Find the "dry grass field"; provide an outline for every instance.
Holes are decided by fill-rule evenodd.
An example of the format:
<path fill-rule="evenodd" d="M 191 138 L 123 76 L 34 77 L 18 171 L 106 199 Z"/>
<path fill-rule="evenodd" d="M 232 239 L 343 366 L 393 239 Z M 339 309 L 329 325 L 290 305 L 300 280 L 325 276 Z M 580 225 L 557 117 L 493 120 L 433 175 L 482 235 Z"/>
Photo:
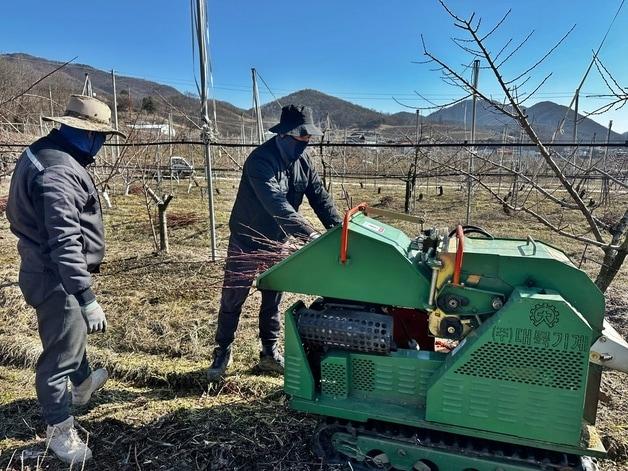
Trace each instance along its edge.
<path fill-rule="evenodd" d="M 163 470 L 201 469 L 315 470 L 326 469 L 311 452 L 310 439 L 317 418 L 291 411 L 282 390 L 282 377 L 258 376 L 253 369 L 258 356 L 257 327 L 258 293 L 247 300 L 236 343 L 234 365 L 224 383 L 208 386 L 204 375 L 209 363 L 219 301 L 223 262 L 210 263 L 206 219 L 207 205 L 197 189 L 188 194 L 186 182 L 174 187 L 176 195 L 168 210 L 177 224 L 170 231 L 170 255 L 155 255 L 143 194 L 112 195 L 113 208 L 105 210 L 108 251 L 101 275 L 96 276 L 95 291 L 110 321 L 107 334 L 90 336 L 88 350 L 93 366 L 106 366 L 113 377 L 90 407 L 74 411 L 96 457 L 84 469 Z M 62 464 L 46 453 L 43 445 L 44 427 L 35 398 L 33 365 L 40 349 L 34 312 L 24 304 L 17 286 L 18 255 L 5 216 L 0 213 L 0 470 L 63 469 Z M 628 470 L 628 384 L 627 377 L 607 371 L 604 375 L 598 422 L 611 458 L 601 463 L 603 470 Z M 509 216 L 480 193 L 475 198 L 472 220 L 494 234 L 542 239 L 563 248 L 577 264 L 584 247 L 547 231 L 528 218 Z M 416 206 L 416 214 L 423 215 L 434 227 L 453 226 L 464 218 L 464 193 L 450 184 L 441 198 L 421 187 L 424 197 Z M 618 329 L 628 338 L 628 271 L 624 268 L 607 294 L 608 316 Z M 390 210 L 403 209 L 403 186 L 384 186 L 379 194 L 373 183 L 357 184 L 346 186 L 354 202 L 385 203 Z M 224 255 L 228 233 L 227 222 L 238 182 L 230 179 L 218 179 L 216 200 L 219 253 Z M 617 212 L 626 205 L 626 196 L 614 195 Z M 596 263 L 588 261 L 582 267 L 592 274 L 596 269 Z M 398 225 L 411 234 L 419 229 L 407 223 Z M 0 197 L 7 196 L 8 186 L 5 180 L 0 187 Z M 294 295 L 285 295 L 283 306 L 298 298 Z M 337 205 L 345 209 L 336 186 Z M 305 214 L 313 221 L 313 212 L 305 207 Z M 600 258 L 592 249 L 588 254 Z"/>

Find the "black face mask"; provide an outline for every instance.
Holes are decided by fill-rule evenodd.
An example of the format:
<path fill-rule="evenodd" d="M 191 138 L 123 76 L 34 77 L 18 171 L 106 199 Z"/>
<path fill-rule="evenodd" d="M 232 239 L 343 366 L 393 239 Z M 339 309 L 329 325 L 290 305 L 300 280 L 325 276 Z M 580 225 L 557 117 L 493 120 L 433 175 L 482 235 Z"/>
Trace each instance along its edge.
<path fill-rule="evenodd" d="M 291 136 L 286 135 L 284 136 L 278 136 L 278 141 L 281 145 L 282 149 L 287 156 L 290 162 L 294 162 L 299 159 L 308 145 L 308 141 L 300 141 Z"/>

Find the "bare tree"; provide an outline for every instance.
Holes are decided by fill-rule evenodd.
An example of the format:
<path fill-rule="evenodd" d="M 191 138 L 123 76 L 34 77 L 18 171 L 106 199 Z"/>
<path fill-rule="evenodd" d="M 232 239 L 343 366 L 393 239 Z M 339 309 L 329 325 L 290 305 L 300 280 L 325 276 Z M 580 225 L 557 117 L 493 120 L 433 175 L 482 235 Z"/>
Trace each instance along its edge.
<path fill-rule="evenodd" d="M 568 158 L 542 141 L 526 114 L 523 104 L 534 96 L 552 75 L 548 74 L 541 78 L 533 88 L 528 86 L 538 68 L 566 39 L 573 27 L 533 64 L 511 77 L 507 77 L 503 70 L 504 66 L 530 39 L 532 32 L 516 45 L 511 39 L 497 49 L 497 53 L 488 45 L 497 29 L 507 20 L 510 11 L 493 27 L 487 31 L 481 30 L 481 20 L 473 14 L 466 19 L 456 14 L 443 1 L 439 0 L 444 9 L 465 36 L 452 38 L 454 44 L 465 54 L 482 61 L 497 83 L 502 95 L 501 100 L 497 101 L 477 87 L 452 65 L 431 52 L 422 37 L 423 51 L 427 59 L 426 63 L 435 64 L 441 72 L 445 82 L 463 89 L 467 96 L 475 94 L 493 108 L 516 122 L 530 141 L 535 145 L 543 164 L 558 183 L 560 190 L 567 194 L 567 198 L 557 196 L 557 189 L 547 188 L 538 183 L 537 175 L 542 167 L 538 166 L 531 176 L 525 174 L 519 169 L 509 170 L 523 180 L 528 193 L 516 202 L 500 195 L 491 186 L 474 175 L 469 175 L 500 204 L 511 213 L 527 213 L 543 225 L 561 235 L 600 249 L 605 255 L 595 282 L 604 292 L 614 279 L 628 253 L 628 209 L 624 207 L 621 215 L 610 221 L 597 216 L 595 212 L 600 205 L 585 201 L 584 194 L 566 174 L 566 170 L 577 170 L 576 159 Z M 625 90 L 620 87 L 613 92 L 614 99 L 625 97 Z M 592 164 L 582 170 L 586 175 L 599 170 Z M 545 209 L 543 205 L 558 205 L 558 211 Z M 491 165 L 495 166 L 497 162 L 489 161 Z M 569 211 L 569 217 L 565 217 L 565 211 Z M 530 198 L 534 194 L 540 198 Z"/>

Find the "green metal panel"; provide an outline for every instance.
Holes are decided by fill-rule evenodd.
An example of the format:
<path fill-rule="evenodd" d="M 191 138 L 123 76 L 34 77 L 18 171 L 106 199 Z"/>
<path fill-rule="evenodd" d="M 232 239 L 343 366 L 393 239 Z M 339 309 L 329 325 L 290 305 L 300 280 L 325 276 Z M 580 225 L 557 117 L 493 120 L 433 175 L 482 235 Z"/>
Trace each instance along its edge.
<path fill-rule="evenodd" d="M 558 294 L 538 289 L 516 288 L 506 305 L 479 328 L 472 332 L 448 358 L 434 378 L 428 390 L 426 420 L 503 433 L 532 439 L 576 446 L 580 443 L 584 401 L 588 371 L 588 352 L 591 341 L 592 330 L 584 318 Z"/>
<path fill-rule="evenodd" d="M 480 289 L 500 291 L 510 294 L 511 286 L 534 286 L 557 291 L 579 312 L 583 315 L 596 334 L 601 334 L 605 308 L 604 296 L 586 273 L 574 266 L 563 252 L 542 242 L 510 239 L 479 239 L 465 238 L 465 248 L 462 272 L 463 282 L 469 274 L 481 275 L 480 283 L 472 286 Z"/>
<path fill-rule="evenodd" d="M 426 308 L 431 275 L 427 269 L 414 264 L 413 259 L 415 252 L 409 251 L 410 240 L 403 232 L 358 213 L 349 224 L 349 237 L 348 260 L 345 265 L 339 262 L 339 252 L 342 227 L 335 227 L 261 275 L 256 282 L 258 289 L 268 289 L 388 305 L 419 308 Z"/>
<path fill-rule="evenodd" d="M 349 392 L 349 354 L 346 352 L 341 352 L 335 355 L 327 355 L 321 362 L 321 395 L 324 397 L 330 397 L 336 399 L 347 399 Z"/>
<path fill-rule="evenodd" d="M 456 358 L 462 351 L 458 351 L 453 356 L 430 352 L 419 352 L 402 349 L 387 356 L 344 352 L 344 358 L 374 362 L 373 368 L 367 364 L 354 364 L 343 359 L 343 366 L 349 365 L 350 381 L 345 374 L 348 390 L 347 398 L 342 398 L 316 393 L 311 371 L 296 328 L 293 311 L 303 304 L 297 303 L 286 312 L 285 359 L 286 363 L 285 390 L 291 397 L 291 407 L 300 411 L 362 422 L 376 420 L 437 430 L 569 453 L 604 457 L 605 451 L 594 430 L 590 430 L 591 440 L 573 445 L 558 443 L 551 438 L 545 441 L 513 435 L 510 422 L 502 431 L 483 430 L 473 422 L 471 427 L 426 421 L 425 396 L 432 377 L 438 374 L 439 365 L 447 365 L 451 358 Z M 544 396 L 531 399 L 531 404 L 526 410 L 529 418 L 538 417 L 538 411 L 551 414 L 544 405 Z M 509 404 L 491 397 L 489 405 L 504 407 Z M 561 391 L 546 387 L 542 394 L 552 396 Z M 454 407 L 472 401 L 473 397 L 461 397 Z M 582 404 L 570 401 L 564 406 L 582 410 Z M 574 337 L 581 343 L 582 337 Z M 559 337 L 553 335 L 554 342 Z M 387 370 L 396 370 L 390 374 Z M 538 401 L 538 410 L 535 405 Z"/>
<path fill-rule="evenodd" d="M 382 402 L 389 402 L 419 406 L 424 406 L 427 389 L 432 376 L 446 358 L 446 354 L 436 352 L 405 350 L 399 350 L 385 356 L 333 351 L 324 357 L 322 362 L 321 383 L 323 387 L 322 396 L 327 396 L 325 389 L 325 383 L 335 384 L 338 373 L 337 368 L 327 370 L 326 365 L 331 361 L 335 365 L 341 362 L 346 366 L 347 389 L 345 397 L 351 397 L 370 400 L 375 404 Z M 327 378 L 327 371 L 332 375 Z"/>
<path fill-rule="evenodd" d="M 285 360 L 284 383 L 284 389 L 286 393 L 292 396 L 307 399 L 314 399 L 315 387 L 313 376 L 302 344 L 300 339 L 294 317 L 294 311 L 304 306 L 301 300 L 292 306 L 285 314 L 285 337 L 284 350 Z"/>

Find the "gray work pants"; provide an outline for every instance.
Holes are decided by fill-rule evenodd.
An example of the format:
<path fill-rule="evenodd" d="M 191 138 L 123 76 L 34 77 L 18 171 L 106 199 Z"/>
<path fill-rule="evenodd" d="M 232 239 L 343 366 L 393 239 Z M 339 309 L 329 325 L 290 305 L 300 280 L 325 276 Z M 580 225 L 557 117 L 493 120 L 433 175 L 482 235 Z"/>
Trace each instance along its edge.
<path fill-rule="evenodd" d="M 79 385 L 90 376 L 91 370 L 86 357 L 86 348 L 87 328 L 78 303 L 75 297 L 66 293 L 61 285 L 51 286 L 50 279 L 40 274 L 35 275 L 20 273 L 20 286 L 27 302 L 36 308 L 38 328 L 43 350 L 36 364 L 36 391 L 38 400 L 42 408 L 43 417 L 48 426 L 57 424 L 70 417 L 67 381 L 69 377 L 73 385 Z M 48 294 L 42 291 L 48 285 Z"/>
<path fill-rule="evenodd" d="M 223 348 L 228 348 L 234 340 L 243 305 L 248 295 L 253 281 L 258 271 L 257 262 L 251 253 L 255 251 L 254 248 L 232 236 L 229 241 L 228 254 L 226 265 L 215 341 L 217 345 Z M 260 290 L 262 299 L 259 315 L 259 336 L 264 347 L 272 347 L 279 339 L 281 326 L 279 308 L 282 292 L 268 290 Z"/>

